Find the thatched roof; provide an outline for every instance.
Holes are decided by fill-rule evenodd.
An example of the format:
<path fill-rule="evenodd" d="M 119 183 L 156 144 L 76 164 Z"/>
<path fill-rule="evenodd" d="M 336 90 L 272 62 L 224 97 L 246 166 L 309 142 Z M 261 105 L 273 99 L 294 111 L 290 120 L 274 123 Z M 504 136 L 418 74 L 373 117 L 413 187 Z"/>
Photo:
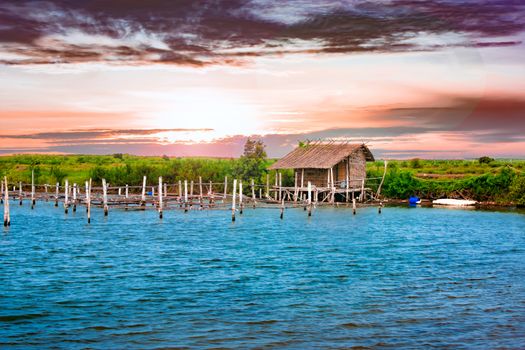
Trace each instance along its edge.
<path fill-rule="evenodd" d="M 319 142 L 312 144 L 308 144 L 302 147 L 298 147 L 272 165 L 269 169 L 294 169 L 309 168 L 328 169 L 334 166 L 353 153 L 360 150 L 364 152 L 367 161 L 374 161 L 374 158 L 371 152 L 366 145 L 362 144 L 336 143 L 325 143 Z"/>

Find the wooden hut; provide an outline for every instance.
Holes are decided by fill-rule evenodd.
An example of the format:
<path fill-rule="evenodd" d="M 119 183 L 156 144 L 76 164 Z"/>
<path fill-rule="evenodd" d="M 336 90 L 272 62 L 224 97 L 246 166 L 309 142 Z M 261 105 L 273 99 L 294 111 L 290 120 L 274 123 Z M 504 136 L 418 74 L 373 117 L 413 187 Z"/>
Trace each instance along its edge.
<path fill-rule="evenodd" d="M 361 200 L 363 198 L 364 186 L 366 178 L 366 161 L 374 161 L 374 157 L 368 147 L 364 144 L 352 144 L 345 142 L 311 142 L 298 147 L 272 165 L 269 169 L 278 171 L 282 169 L 293 169 L 295 174 L 295 192 L 304 190 L 309 181 L 316 189 L 316 193 L 327 194 L 322 200 L 327 200 L 334 202 L 337 193 L 344 195 L 348 201 L 350 193 L 359 192 Z"/>

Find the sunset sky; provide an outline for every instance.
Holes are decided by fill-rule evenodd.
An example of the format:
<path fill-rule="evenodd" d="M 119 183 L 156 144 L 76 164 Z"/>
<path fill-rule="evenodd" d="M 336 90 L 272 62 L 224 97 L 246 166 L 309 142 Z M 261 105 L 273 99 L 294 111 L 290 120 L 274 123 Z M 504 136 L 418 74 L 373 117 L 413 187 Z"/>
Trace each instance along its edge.
<path fill-rule="evenodd" d="M 255 0 L 250 1 L 94 0 L 50 0 L 46 1 L 2 0 L 0 10 L 0 154 L 47 152 L 109 154 L 118 152 L 145 155 L 196 156 L 238 156 L 248 135 L 263 138 L 270 156 L 279 157 L 291 150 L 299 140 L 327 138 L 367 142 L 377 158 L 467 158 L 483 156 L 525 158 L 525 1 L 328 1 L 306 0 L 287 1 Z"/>

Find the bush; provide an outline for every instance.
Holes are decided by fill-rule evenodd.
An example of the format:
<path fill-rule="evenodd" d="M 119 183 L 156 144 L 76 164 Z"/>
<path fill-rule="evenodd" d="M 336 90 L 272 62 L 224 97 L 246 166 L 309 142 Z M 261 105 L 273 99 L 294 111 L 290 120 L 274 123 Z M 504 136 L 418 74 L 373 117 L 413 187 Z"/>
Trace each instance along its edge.
<path fill-rule="evenodd" d="M 509 196 L 511 200 L 519 206 L 525 206 L 525 174 L 519 174 L 521 175 L 515 177 L 510 186 Z"/>
<path fill-rule="evenodd" d="M 493 158 L 486 156 L 482 156 L 484 157 L 480 157 L 478 160 L 480 164 L 489 164 L 493 162 L 494 162 L 494 158 Z"/>

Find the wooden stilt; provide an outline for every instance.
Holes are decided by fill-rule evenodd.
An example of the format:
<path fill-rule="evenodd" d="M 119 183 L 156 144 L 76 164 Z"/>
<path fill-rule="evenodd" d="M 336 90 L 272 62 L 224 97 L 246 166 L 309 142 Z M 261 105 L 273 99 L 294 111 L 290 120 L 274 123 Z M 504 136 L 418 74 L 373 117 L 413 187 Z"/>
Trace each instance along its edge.
<path fill-rule="evenodd" d="M 278 174 L 279 179 L 278 188 L 279 186 L 279 191 L 278 200 L 280 201 L 282 198 L 282 174 L 280 171 Z"/>
<path fill-rule="evenodd" d="M 356 215 L 356 201 L 354 197 L 352 200 L 352 205 L 353 215 Z"/>
<path fill-rule="evenodd" d="M 75 182 L 73 185 L 73 212 L 76 212 L 77 202 L 77 194 L 78 188 L 77 190 L 77 185 Z"/>
<path fill-rule="evenodd" d="M 209 197 L 208 202 L 209 200 L 209 205 L 210 205 L 214 202 L 213 185 L 212 181 L 210 179 L 209 184 L 208 195 Z"/>
<path fill-rule="evenodd" d="M 57 181 L 56 186 L 55 202 L 55 207 L 58 207 L 59 193 L 59 184 Z"/>
<path fill-rule="evenodd" d="M 125 210 L 128 210 L 128 206 L 129 194 L 129 187 L 127 183 L 125 186 L 125 195 L 126 201 Z"/>
<path fill-rule="evenodd" d="M 103 193 L 103 204 L 104 216 L 108 216 L 109 208 L 108 209 L 107 196 L 107 187 L 106 180 L 104 179 L 102 179 Z"/>
<path fill-rule="evenodd" d="M 188 184 L 187 180 L 184 180 L 184 211 L 187 212 L 188 210 Z"/>
<path fill-rule="evenodd" d="M 193 197 L 194 191 L 193 193 L 194 186 L 194 182 L 192 179 L 190 182 L 190 195 L 189 199 L 190 203 L 190 207 L 193 207 Z"/>
<path fill-rule="evenodd" d="M 380 197 L 382 186 L 384 182 L 386 176 L 387 170 L 387 160 L 384 160 L 384 170 L 383 175 L 376 194 L 376 199 L 378 199 Z"/>
<path fill-rule="evenodd" d="M 266 174 L 266 192 L 265 197 L 268 198 L 269 198 L 270 194 L 269 187 L 269 174 Z"/>
<path fill-rule="evenodd" d="M 366 199 L 365 196 L 365 179 L 362 179 L 361 184 L 361 192 L 360 201 L 362 202 Z"/>
<path fill-rule="evenodd" d="M 224 191 L 223 200 L 226 200 L 227 196 L 227 187 L 228 183 L 227 180 L 227 176 L 225 176 L 224 185 Z"/>
<path fill-rule="evenodd" d="M 282 220 L 284 216 L 284 197 L 281 202 L 280 213 L 280 219 Z"/>
<path fill-rule="evenodd" d="M 4 202 L 4 181 L 3 179 L 0 181 L 1 185 L 0 203 L 3 204 Z"/>
<path fill-rule="evenodd" d="M 64 193 L 64 210 L 65 214 L 68 214 L 68 210 L 69 204 L 68 200 L 69 190 L 69 183 L 67 179 L 65 180 Z"/>
<path fill-rule="evenodd" d="M 331 167 L 330 170 L 330 188 L 331 194 L 330 203 L 333 204 L 334 204 L 335 200 L 335 189 L 334 176 L 333 167 Z"/>
<path fill-rule="evenodd" d="M 46 184 L 44 185 L 45 191 L 45 201 L 48 202 L 48 184 Z"/>
<path fill-rule="evenodd" d="M 350 158 L 349 156 L 346 160 L 345 175 L 346 178 L 345 179 L 346 186 L 345 201 L 348 203 L 350 199 L 349 196 L 349 192 L 350 186 L 349 182 L 350 162 Z"/>
<path fill-rule="evenodd" d="M 31 209 L 33 209 L 36 203 L 35 196 L 35 185 L 34 174 L 34 170 L 33 168 L 31 175 Z"/>
<path fill-rule="evenodd" d="M 23 197 L 22 190 L 23 192 L 22 186 L 22 182 L 19 182 L 19 205 L 22 205 L 23 203 Z"/>
<path fill-rule="evenodd" d="M 147 178 L 145 175 L 143 178 L 142 190 L 141 199 L 141 206 L 143 206 L 143 208 L 146 204 L 146 184 Z"/>
<path fill-rule="evenodd" d="M 159 177 L 158 197 L 158 205 L 159 215 L 159 219 L 162 219 L 163 217 L 163 188 L 162 177 Z"/>
<path fill-rule="evenodd" d="M 88 225 L 91 221 L 91 194 L 92 180 L 90 177 L 89 182 L 89 184 L 86 180 L 86 190 L 87 214 L 87 219 Z"/>
<path fill-rule="evenodd" d="M 310 217 L 312 214 L 312 186 L 310 181 L 308 181 L 308 216 Z"/>
<path fill-rule="evenodd" d="M 235 215 L 236 197 L 237 179 L 234 179 L 233 181 L 233 185 L 232 202 L 232 209 L 231 207 L 232 215 L 232 222 L 236 221 L 235 220 Z"/>
<path fill-rule="evenodd" d="M 203 177 L 199 176 L 199 203 L 201 210 L 203 206 L 203 191 L 202 182 L 202 178 Z"/>
<path fill-rule="evenodd" d="M 242 215 L 243 213 L 243 188 L 242 179 L 239 183 L 239 214 Z"/>
<path fill-rule="evenodd" d="M 180 207 L 182 207 L 183 195 L 182 186 L 182 182 L 180 179 L 178 182 L 179 191 L 178 194 L 179 194 L 178 198 L 179 198 Z"/>
<path fill-rule="evenodd" d="M 254 210 L 256 206 L 256 202 L 255 189 L 254 181 L 252 178 L 251 180 L 251 184 L 252 196 L 252 200 L 253 208 Z"/>
<path fill-rule="evenodd" d="M 298 175 L 297 171 L 294 171 L 294 192 L 293 201 L 296 202 L 297 202 L 298 192 Z"/>
<path fill-rule="evenodd" d="M 10 221 L 10 217 L 9 198 L 9 192 L 7 178 L 8 177 L 4 176 L 5 189 L 4 196 L 4 227 L 6 227 L 10 226 L 11 222 Z"/>

